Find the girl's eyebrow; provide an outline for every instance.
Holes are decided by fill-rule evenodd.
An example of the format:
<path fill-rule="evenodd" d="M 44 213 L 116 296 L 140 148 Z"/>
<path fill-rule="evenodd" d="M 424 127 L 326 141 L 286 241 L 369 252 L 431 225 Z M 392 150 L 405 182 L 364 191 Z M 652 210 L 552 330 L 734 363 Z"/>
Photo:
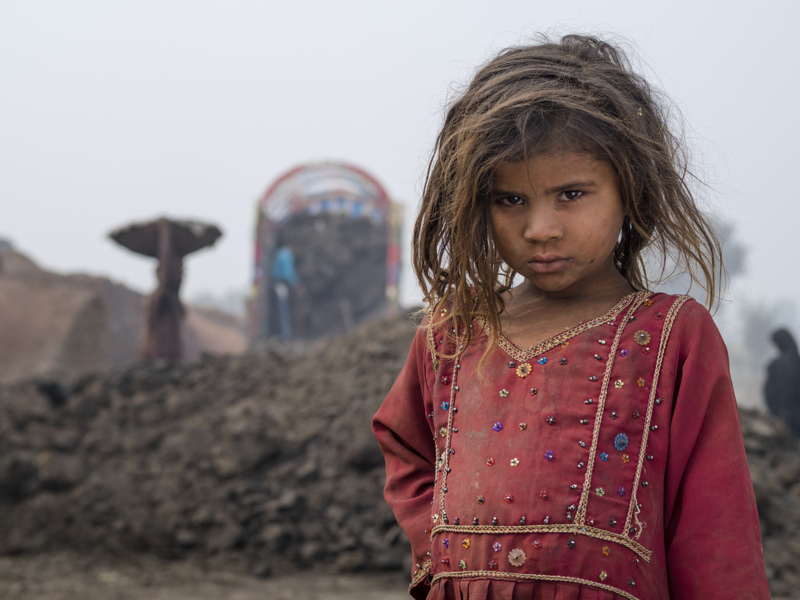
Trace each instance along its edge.
<path fill-rule="evenodd" d="M 581 180 L 569 182 L 548 188 L 544 190 L 545 195 L 549 195 L 558 192 L 569 190 L 573 190 L 579 188 L 596 187 L 596 182 L 592 180 Z"/>
<path fill-rule="evenodd" d="M 569 182 L 548 188 L 543 191 L 546 196 L 557 192 L 582 188 L 596 187 L 597 185 L 594 180 L 580 180 Z M 490 191 L 491 195 L 510 195 L 523 196 L 520 192 L 511 191 L 495 187 L 492 187 Z"/>

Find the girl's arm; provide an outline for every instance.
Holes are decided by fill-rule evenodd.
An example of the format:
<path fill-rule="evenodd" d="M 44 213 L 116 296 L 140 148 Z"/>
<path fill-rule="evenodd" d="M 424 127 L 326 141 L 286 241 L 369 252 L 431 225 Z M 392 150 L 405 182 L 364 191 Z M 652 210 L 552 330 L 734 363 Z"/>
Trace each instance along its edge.
<path fill-rule="evenodd" d="M 742 437 L 737 406 L 730 377 L 727 350 L 708 312 L 697 303 L 688 302 L 685 309 L 675 375 L 676 386 L 665 487 L 665 537 L 671 598 L 724 599 L 769 599 L 756 504 Z"/>
<path fill-rule="evenodd" d="M 436 455 L 432 422 L 428 416 L 433 411 L 430 391 L 432 387 L 432 366 L 426 343 L 425 328 L 420 328 L 414 340 L 406 364 L 373 420 L 373 432 L 382 450 L 386 463 L 386 483 L 384 495 L 398 522 L 410 540 L 412 551 L 412 596 L 424 599 L 428 591 L 428 584 L 431 513 Z"/>

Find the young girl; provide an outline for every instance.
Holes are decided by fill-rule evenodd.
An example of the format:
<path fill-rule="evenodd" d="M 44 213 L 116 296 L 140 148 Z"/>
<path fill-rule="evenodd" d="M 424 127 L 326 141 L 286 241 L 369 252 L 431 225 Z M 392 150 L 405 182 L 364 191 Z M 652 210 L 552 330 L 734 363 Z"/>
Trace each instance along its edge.
<path fill-rule="evenodd" d="M 721 266 L 718 242 L 693 200 L 680 144 L 667 128 L 668 117 L 652 88 L 632 71 L 619 50 L 595 38 L 570 35 L 558 42 L 508 49 L 484 66 L 450 109 L 438 139 L 415 229 L 414 267 L 431 309 L 412 346 L 408 362 L 372 423 L 387 464 L 386 498 L 411 542 L 413 554 L 412 597 L 435 599 L 695 599 L 768 598 L 757 513 L 729 374 L 727 352 L 707 310 L 689 297 L 648 292 L 643 250 L 687 267 L 712 301 Z"/>

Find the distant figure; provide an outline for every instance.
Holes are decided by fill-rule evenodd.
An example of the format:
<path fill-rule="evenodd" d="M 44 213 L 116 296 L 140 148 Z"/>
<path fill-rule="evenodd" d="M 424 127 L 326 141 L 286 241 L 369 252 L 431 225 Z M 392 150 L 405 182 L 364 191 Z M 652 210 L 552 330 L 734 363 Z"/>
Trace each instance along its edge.
<path fill-rule="evenodd" d="M 294 253 L 290 244 L 280 243 L 273 259 L 272 268 L 272 276 L 273 286 L 277 299 L 278 314 L 280 327 L 280 338 L 288 341 L 292 336 L 291 326 L 290 293 L 292 289 L 298 288 L 300 282 L 295 269 Z"/>
<path fill-rule="evenodd" d="M 182 356 L 181 328 L 185 311 L 180 299 L 180 290 L 183 274 L 183 257 L 173 248 L 173 226 L 167 219 L 160 219 L 157 224 L 159 232 L 159 261 L 156 273 L 158 281 L 157 289 L 148 298 L 145 317 L 146 327 L 145 338 L 141 352 L 142 360 L 149 361 L 161 359 L 178 362 Z"/>
<path fill-rule="evenodd" d="M 765 395 L 766 403 L 771 413 L 785 422 L 794 437 L 800 438 L 800 357 L 796 343 L 790 332 L 783 328 L 773 331 L 772 340 L 779 350 L 780 355 L 768 365 L 767 378 L 765 386 Z"/>

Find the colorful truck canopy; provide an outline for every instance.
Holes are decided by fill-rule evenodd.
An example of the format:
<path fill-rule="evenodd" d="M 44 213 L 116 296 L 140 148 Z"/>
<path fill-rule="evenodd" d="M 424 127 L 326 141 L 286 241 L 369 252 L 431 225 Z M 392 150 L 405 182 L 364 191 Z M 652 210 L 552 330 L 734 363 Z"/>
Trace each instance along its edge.
<path fill-rule="evenodd" d="M 392 202 L 381 185 L 362 169 L 339 162 L 321 162 L 297 167 L 280 176 L 259 200 L 258 206 L 252 294 L 250 300 L 250 336 L 253 344 L 274 336 L 307 338 L 342 333 L 358 323 L 384 314 L 397 307 L 400 258 L 401 218 L 400 206 Z"/>

